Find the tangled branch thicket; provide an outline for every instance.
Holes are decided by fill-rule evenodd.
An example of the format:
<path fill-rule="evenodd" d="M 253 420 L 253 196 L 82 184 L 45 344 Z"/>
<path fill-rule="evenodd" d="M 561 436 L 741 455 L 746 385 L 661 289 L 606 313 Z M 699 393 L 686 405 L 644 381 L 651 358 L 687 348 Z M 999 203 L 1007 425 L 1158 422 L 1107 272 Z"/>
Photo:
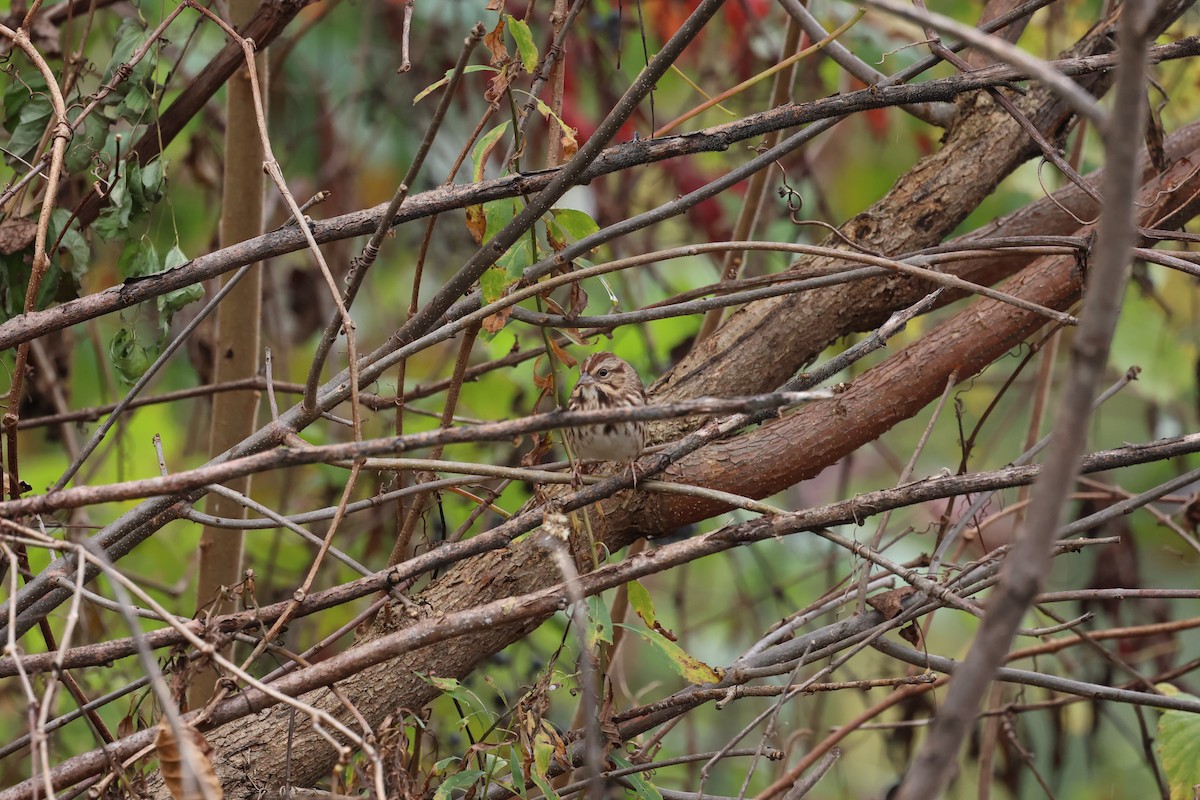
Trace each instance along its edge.
<path fill-rule="evenodd" d="M 0 339 L 10 384 L 3 421 L 0 798 L 180 796 L 555 797 L 620 791 L 644 798 L 1022 795 L 1083 784 L 1133 796 L 1183 796 L 1200 778 L 1186 753 L 1197 727 L 1194 561 L 1200 556 L 1200 267 L 1186 226 L 1200 210 L 1200 112 L 1189 92 L 1200 47 L 1190 0 L 1107 5 L 1099 22 L 1071 0 L 989 1 L 975 28 L 923 8 L 870 0 L 864 15 L 846 5 L 682 0 L 626 7 L 601 0 L 433 5 L 278 2 L 63 3 L 16 3 L 4 20 L 4 187 L 0 194 Z M 562 412 L 576 363 L 593 350 L 614 350 L 650 381 L 646 407 Z M 571 464 L 560 431 L 638 419 L 652 444 L 636 464 Z M 978 9 L 950 3 L 938 10 L 965 21 Z"/>

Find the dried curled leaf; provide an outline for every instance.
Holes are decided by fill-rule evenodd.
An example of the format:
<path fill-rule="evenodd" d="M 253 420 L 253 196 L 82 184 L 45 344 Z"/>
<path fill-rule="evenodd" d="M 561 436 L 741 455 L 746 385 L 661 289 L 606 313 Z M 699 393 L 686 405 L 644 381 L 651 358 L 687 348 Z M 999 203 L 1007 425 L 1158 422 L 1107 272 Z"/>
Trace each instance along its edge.
<path fill-rule="evenodd" d="M 506 26 L 506 17 L 501 15 L 493 29 L 485 35 L 483 42 L 485 47 L 489 52 L 491 65 L 495 67 L 503 66 L 511 61 L 511 57 L 508 53 L 504 38 L 504 34 Z"/>
<path fill-rule="evenodd" d="M 32 244 L 36 234 L 37 224 L 32 220 L 21 218 L 6 219 L 0 223 L 0 255 L 10 255 L 19 251 Z"/>
<path fill-rule="evenodd" d="M 576 138 L 574 130 L 570 130 L 563 133 L 560 139 L 560 144 L 563 153 L 563 157 L 567 159 L 574 157 L 578 150 L 578 142 Z"/>
<path fill-rule="evenodd" d="M 1200 492 L 1190 499 L 1184 508 L 1183 513 L 1183 520 L 1190 528 L 1194 534 L 1200 529 Z M 1197 373 L 1200 374 L 1200 369 Z"/>
<path fill-rule="evenodd" d="M 493 335 L 500 332 L 506 325 L 508 319 L 512 312 L 511 306 L 500 311 L 485 318 L 482 323 L 482 327 L 485 332 Z"/>
<path fill-rule="evenodd" d="M 164 718 L 159 724 L 155 745 L 164 781 L 175 800 L 223 800 L 223 792 L 212 762 L 212 748 L 202 734 L 190 725 L 184 726 L 185 738 L 181 745 L 168 721 Z"/>
<path fill-rule="evenodd" d="M 877 594 L 867 598 L 867 604 L 887 619 L 892 619 L 899 615 L 903 608 L 903 601 L 917 590 L 910 586 L 906 586 L 897 589 Z"/>

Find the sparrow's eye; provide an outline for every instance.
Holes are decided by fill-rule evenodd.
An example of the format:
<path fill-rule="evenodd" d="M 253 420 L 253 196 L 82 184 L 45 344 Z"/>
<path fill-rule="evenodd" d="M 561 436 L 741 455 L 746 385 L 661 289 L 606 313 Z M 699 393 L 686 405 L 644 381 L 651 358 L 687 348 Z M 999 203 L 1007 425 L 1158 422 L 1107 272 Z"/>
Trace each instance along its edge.
<path fill-rule="evenodd" d="M 609 368 L 603 368 L 597 371 L 597 377 L 604 378 L 609 375 Z"/>

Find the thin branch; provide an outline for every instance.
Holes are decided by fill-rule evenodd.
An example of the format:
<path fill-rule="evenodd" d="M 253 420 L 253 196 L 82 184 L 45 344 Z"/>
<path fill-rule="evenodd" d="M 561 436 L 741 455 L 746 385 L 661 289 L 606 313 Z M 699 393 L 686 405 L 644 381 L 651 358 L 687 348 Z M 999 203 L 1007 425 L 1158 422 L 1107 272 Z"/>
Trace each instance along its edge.
<path fill-rule="evenodd" d="M 1200 702 L 1186 695 L 1171 697 L 1160 694 L 1134 691 L 1030 671 L 1003 667 L 996 670 L 994 677 L 998 681 L 1036 687 L 1092 699 L 1096 701 L 1109 701 L 1169 710 L 1177 710 L 1200 714 Z M 891 640 L 879 639 L 873 646 L 883 654 L 921 668 L 931 669 L 951 675 L 965 668 L 965 663 L 932 654 L 921 653 L 902 646 Z"/>

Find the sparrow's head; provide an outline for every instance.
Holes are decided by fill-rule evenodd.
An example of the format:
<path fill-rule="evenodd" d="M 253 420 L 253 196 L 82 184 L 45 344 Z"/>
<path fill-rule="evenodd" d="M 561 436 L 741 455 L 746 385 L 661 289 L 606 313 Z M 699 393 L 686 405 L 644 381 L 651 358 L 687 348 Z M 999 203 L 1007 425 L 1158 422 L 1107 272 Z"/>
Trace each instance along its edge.
<path fill-rule="evenodd" d="M 588 356 L 580 365 L 580 376 L 576 385 L 576 393 L 588 389 L 596 391 L 597 395 L 602 398 L 632 391 L 640 396 L 644 391 L 641 379 L 633 368 L 626 362 L 610 352 L 600 352 Z"/>

